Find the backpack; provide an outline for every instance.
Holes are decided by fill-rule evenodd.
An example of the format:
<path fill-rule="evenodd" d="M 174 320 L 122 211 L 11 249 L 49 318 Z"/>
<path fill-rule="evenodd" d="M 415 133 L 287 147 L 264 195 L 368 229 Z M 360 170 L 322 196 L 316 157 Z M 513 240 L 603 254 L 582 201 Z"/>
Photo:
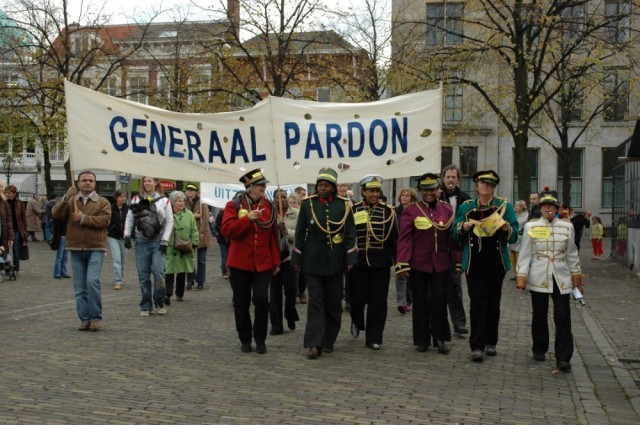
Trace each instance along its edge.
<path fill-rule="evenodd" d="M 138 204 L 130 206 L 134 209 L 135 227 L 144 238 L 150 239 L 154 238 L 160 234 L 163 227 L 158 214 L 156 204 L 160 200 L 164 197 L 159 197 L 150 201 L 146 198 L 141 198 Z"/>

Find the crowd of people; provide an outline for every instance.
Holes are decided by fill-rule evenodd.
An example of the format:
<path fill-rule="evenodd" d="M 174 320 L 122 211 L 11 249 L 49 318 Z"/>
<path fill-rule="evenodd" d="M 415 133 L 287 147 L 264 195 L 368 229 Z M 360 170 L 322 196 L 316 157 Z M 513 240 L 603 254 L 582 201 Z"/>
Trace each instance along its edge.
<path fill-rule="evenodd" d="M 293 194 L 277 189 L 270 200 L 266 195 L 267 178 L 258 168 L 239 177 L 245 188 L 215 214 L 200 198 L 197 184 L 187 184 L 185 192 L 173 191 L 167 198 L 157 177 L 143 176 L 140 190 L 127 205 L 127 192 L 115 191 L 112 203 L 97 194 L 95 173 L 82 171 L 76 184 L 58 199 L 51 199 L 43 208 L 49 220 L 44 237 L 57 252 L 53 278 L 67 278 L 66 256 L 69 251 L 80 330 L 100 331 L 102 316 L 100 280 L 105 251 L 110 253 L 114 275 L 113 289 L 120 290 L 125 284 L 124 273 L 126 250 L 134 247 L 140 295 L 140 316 L 165 315 L 172 300 L 182 301 L 186 290 L 202 290 L 206 283 L 206 256 L 213 234 L 221 250 L 220 275 L 231 282 L 236 329 L 242 352 L 266 353 L 267 334 L 274 336 L 296 329 L 299 317 L 295 302 L 308 303 L 303 344 L 309 359 L 333 352 L 345 309 L 351 317 L 351 335 L 357 339 L 363 332 L 365 347 L 380 351 L 387 317 L 387 300 L 392 270 L 395 274 L 397 310 L 412 316 L 413 344 L 420 353 L 432 347 L 440 354 L 449 354 L 452 334 L 469 335 L 470 360 L 478 363 L 498 354 L 502 286 L 508 270 L 515 267 L 516 288 L 529 292 L 532 304 L 532 355 L 536 361 L 545 361 L 549 343 L 547 316 L 549 295 L 554 303 L 556 367 L 568 373 L 573 349 L 569 303 L 571 290 L 583 290 L 578 252 L 583 229 L 589 228 L 595 258 L 601 258 L 604 232 L 600 219 L 589 212 L 569 216 L 559 204 L 557 193 L 548 189 L 529 195 L 530 208 L 523 199 L 513 203 L 494 194 L 501 179 L 494 170 L 478 171 L 473 177 L 476 193 L 472 197 L 460 189 L 461 172 L 452 164 L 438 174 L 426 173 L 416 180 L 417 191 L 409 187 L 398 190 L 397 207 L 387 204 L 383 191 L 383 176 L 368 173 L 359 182 L 361 200 L 357 202 L 348 185 L 338 182 L 338 173 L 329 167 L 320 170 L 311 196 L 300 186 Z M 41 210 L 15 201 L 16 186 L 8 186 L 0 203 L 1 246 L 19 258 L 16 246 L 36 237 L 26 216 Z M 466 278 L 469 300 L 469 325 L 463 303 L 462 274 Z M 19 261 L 14 259 L 14 270 L 19 271 Z"/>

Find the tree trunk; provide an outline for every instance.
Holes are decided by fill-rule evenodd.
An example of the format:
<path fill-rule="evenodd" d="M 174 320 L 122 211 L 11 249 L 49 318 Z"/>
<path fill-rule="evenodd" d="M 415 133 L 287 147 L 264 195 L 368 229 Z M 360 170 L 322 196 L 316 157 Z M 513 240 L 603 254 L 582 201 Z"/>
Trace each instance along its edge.
<path fill-rule="evenodd" d="M 529 159 L 527 147 L 528 143 L 528 134 L 525 132 L 519 132 L 514 138 L 515 150 L 515 169 L 518 180 L 518 193 L 520 199 L 528 200 L 528 196 L 531 191 L 531 166 Z"/>

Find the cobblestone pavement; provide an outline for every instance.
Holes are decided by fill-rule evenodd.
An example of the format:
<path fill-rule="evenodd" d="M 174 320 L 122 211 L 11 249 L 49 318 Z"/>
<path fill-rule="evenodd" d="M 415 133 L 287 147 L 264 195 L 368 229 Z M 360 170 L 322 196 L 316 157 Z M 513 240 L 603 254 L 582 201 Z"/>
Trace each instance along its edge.
<path fill-rule="evenodd" d="M 229 282 L 220 278 L 218 246 L 209 249 L 206 290 L 187 292 L 183 303 L 173 302 L 166 316 L 139 317 L 139 289 L 132 250 L 129 254 L 124 290 L 113 291 L 110 257 L 105 260 L 103 272 L 103 329 L 97 333 L 79 332 L 70 279 L 54 280 L 51 273 L 54 254 L 45 243 L 31 243 L 31 260 L 25 263 L 17 281 L 0 281 L 0 362 L 0 424 L 423 424 L 430 423 L 493 424 L 640 424 L 640 333 L 640 283 L 634 274 L 610 260 L 590 261 L 588 241 L 583 241 L 583 267 L 587 277 L 587 307 L 571 306 L 576 349 L 572 374 L 556 373 L 554 361 L 533 362 L 530 351 L 530 297 L 515 290 L 509 274 L 505 280 L 498 356 L 479 364 L 470 362 L 467 339 L 454 336 L 451 353 L 447 356 L 434 352 L 418 353 L 411 344 L 411 318 L 396 312 L 392 282 L 389 300 L 389 313 L 382 350 L 374 351 L 365 348 L 363 336 L 354 340 L 349 333 L 350 318 L 346 312 L 334 353 L 308 361 L 301 346 L 307 306 L 297 305 L 301 318 L 296 330 L 267 338 L 267 355 L 241 354 L 234 324 Z"/>

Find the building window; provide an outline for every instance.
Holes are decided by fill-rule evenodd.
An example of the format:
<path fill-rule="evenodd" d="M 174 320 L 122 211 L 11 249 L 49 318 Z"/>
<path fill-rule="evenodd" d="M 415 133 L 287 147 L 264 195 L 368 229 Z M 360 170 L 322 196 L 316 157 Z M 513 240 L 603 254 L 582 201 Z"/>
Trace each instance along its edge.
<path fill-rule="evenodd" d="M 601 206 L 604 208 L 611 208 L 613 203 L 613 181 L 614 169 L 618 162 L 618 153 L 616 148 L 602 148 L 602 202 Z"/>
<path fill-rule="evenodd" d="M 538 149 L 531 149 L 526 149 L 531 171 L 530 189 L 528 193 L 520 195 L 518 187 L 518 183 L 517 166 L 515 160 L 515 150 L 513 150 L 514 165 L 513 172 L 514 179 L 513 188 L 513 198 L 514 202 L 522 199 L 529 203 L 529 193 L 535 192 L 538 192 L 539 168 L 538 166 L 539 162 L 539 153 Z"/>
<path fill-rule="evenodd" d="M 130 76 L 127 81 L 127 90 L 128 92 L 127 99 L 133 101 L 140 103 L 146 104 L 148 103 L 147 86 L 147 78 L 142 76 Z"/>
<path fill-rule="evenodd" d="M 578 122 L 582 121 L 582 116 L 584 100 L 584 87 L 579 83 L 566 83 L 564 86 L 564 91 L 560 95 L 559 105 L 560 111 L 560 118 L 562 122 Z"/>
<path fill-rule="evenodd" d="M 317 91 L 317 101 L 320 102 L 331 102 L 331 89 L 329 88 L 318 88 Z"/>
<path fill-rule="evenodd" d="M 613 70 L 606 75 L 604 80 L 605 96 L 606 105 L 604 111 L 604 120 L 608 122 L 617 122 L 624 121 L 624 117 L 628 114 L 629 106 L 629 77 L 627 72 L 620 70 Z"/>
<path fill-rule="evenodd" d="M 189 79 L 189 88 L 190 92 L 189 99 L 189 104 L 192 105 L 195 109 L 200 110 L 205 109 L 209 102 L 210 93 L 209 86 L 211 79 L 211 75 L 209 71 L 204 69 L 197 72 L 194 72 Z"/>
<path fill-rule="evenodd" d="M 445 168 L 447 166 L 453 163 L 453 148 L 451 147 L 441 147 L 441 170 Z"/>
<path fill-rule="evenodd" d="M 464 3 L 433 3 L 427 5 L 427 45 L 434 46 L 458 44 L 462 43 L 463 33 L 463 23 L 462 19 L 464 10 Z"/>
<path fill-rule="evenodd" d="M 463 74 L 458 70 L 452 70 L 449 81 L 445 87 L 445 122 L 461 122 L 463 113 L 463 90 L 462 85 L 455 80 L 455 78 L 461 78 Z"/>
<path fill-rule="evenodd" d="M 580 5 L 565 7 L 562 11 L 565 41 L 569 43 L 581 37 L 585 28 L 585 4 Z"/>
<path fill-rule="evenodd" d="M 473 176 L 477 171 L 477 155 L 478 147 L 460 147 L 460 166 L 462 174 L 462 178 L 460 184 L 461 189 L 471 195 L 475 194 L 475 186 L 473 180 Z"/>
<path fill-rule="evenodd" d="M 606 27 L 605 32 L 607 41 L 614 43 L 621 43 L 630 41 L 631 21 L 631 3 L 627 1 L 609 1 L 605 3 L 605 14 L 608 24 Z"/>
<path fill-rule="evenodd" d="M 571 149 L 569 160 L 571 164 L 571 187 L 570 191 L 571 201 L 569 207 L 574 208 L 582 208 L 582 195 L 583 191 L 582 187 L 583 171 L 583 150 L 579 149 Z M 565 160 L 560 156 L 558 156 L 558 163 L 557 176 L 558 174 L 557 185 L 558 191 L 562 198 L 562 192 L 563 178 L 562 173 L 565 168 Z"/>

